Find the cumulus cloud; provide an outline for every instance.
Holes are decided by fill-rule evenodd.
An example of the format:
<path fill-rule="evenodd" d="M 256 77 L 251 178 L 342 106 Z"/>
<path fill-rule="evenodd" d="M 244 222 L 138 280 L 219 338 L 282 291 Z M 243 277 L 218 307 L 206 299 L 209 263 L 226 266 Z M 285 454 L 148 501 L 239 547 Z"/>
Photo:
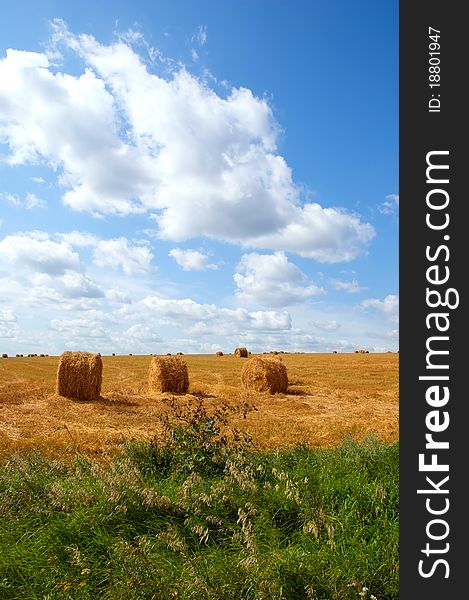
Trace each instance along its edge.
<path fill-rule="evenodd" d="M 242 308 L 230 309 L 211 304 L 200 304 L 191 299 L 174 299 L 157 296 L 148 296 L 132 304 L 132 308 L 125 306 L 119 309 L 119 315 L 125 319 L 134 319 L 147 322 L 153 320 L 174 324 L 181 328 L 198 323 L 208 322 L 217 329 L 221 327 L 226 331 L 230 331 L 234 334 L 241 331 L 256 330 L 262 331 L 277 330 L 289 330 L 291 326 L 291 315 L 285 311 L 255 311 L 251 312 Z"/>
<path fill-rule="evenodd" d="M 147 326 L 142 324 L 135 324 L 130 327 L 125 331 L 125 335 L 139 342 L 161 342 L 162 339 L 154 330 Z"/>
<path fill-rule="evenodd" d="M 234 278 L 237 288 L 235 292 L 237 298 L 249 304 L 274 307 L 284 306 L 303 302 L 313 296 L 324 293 L 323 289 L 318 287 L 308 280 L 306 276 L 297 266 L 290 262 L 284 252 L 280 251 L 270 255 L 264 255 L 256 253 L 244 254 L 237 268 Z"/>
<path fill-rule="evenodd" d="M 100 298 L 104 296 L 104 293 L 101 288 L 88 277 L 80 273 L 66 273 L 61 279 L 63 297 L 72 299 L 79 298 Z"/>
<path fill-rule="evenodd" d="M 361 306 L 365 309 L 372 309 L 379 312 L 383 314 L 391 321 L 397 323 L 399 320 L 399 295 L 387 295 L 383 300 L 375 299 L 369 299 L 362 301 Z"/>
<path fill-rule="evenodd" d="M 116 239 L 104 240 L 98 241 L 93 251 L 93 260 L 95 265 L 102 268 L 121 269 L 127 275 L 134 275 L 148 272 L 153 255 L 147 245 L 129 245 L 129 241 L 124 236 Z"/>
<path fill-rule="evenodd" d="M 223 98 L 183 67 L 174 68 L 169 76 L 151 71 L 123 35 L 112 45 L 103 45 L 90 35 L 72 35 L 62 21 L 54 21 L 54 39 L 78 54 L 88 67 L 77 76 L 54 71 L 45 54 L 10 50 L 0 64 L 0 140 L 9 145 L 9 164 L 46 162 L 61 173 L 60 182 L 64 188 L 63 202 L 73 209 L 99 215 L 149 211 L 156 223 L 159 237 L 167 241 L 180 242 L 202 236 L 238 244 L 247 248 L 282 249 L 324 262 L 348 261 L 365 252 L 375 232 L 372 226 L 361 221 L 359 216 L 338 208 L 324 208 L 316 203 L 302 203 L 300 188 L 293 181 L 291 169 L 277 150 L 278 125 L 266 99 L 255 97 L 251 90 L 242 87 L 233 89 Z M 205 44 L 206 32 L 202 27 L 198 35 L 200 45 Z"/>
<path fill-rule="evenodd" d="M 110 339 L 109 324 L 107 319 L 98 314 L 93 315 L 91 310 L 86 318 L 66 319 L 52 319 L 50 322 L 50 329 L 59 333 L 71 339 L 71 347 L 75 348 L 79 347 L 81 341 L 86 340 L 88 344 L 89 341 L 97 340 L 101 341 Z"/>
<path fill-rule="evenodd" d="M 118 121 L 111 94 L 106 90 L 104 82 L 88 69 L 79 77 L 51 71 L 48 59 L 44 54 L 9 49 L 0 66 L 0 141 L 8 144 L 10 151 L 8 162 L 13 165 L 46 162 L 53 168 L 62 167 L 60 181 L 66 189 L 63 199 L 64 203 L 78 210 L 99 214 L 113 213 L 124 214 L 141 210 L 141 202 L 133 199 L 146 197 L 154 178 L 151 172 L 149 157 L 121 141 L 117 135 Z"/>
<path fill-rule="evenodd" d="M 0 243 L 0 253 L 3 261 L 19 268 L 26 268 L 34 272 L 45 273 L 51 275 L 62 275 L 68 271 L 78 271 L 82 269 L 79 256 L 66 241 L 57 242 L 50 240 L 47 234 L 40 232 L 31 232 L 6 236 Z"/>
<path fill-rule="evenodd" d="M 121 290 L 117 289 L 111 289 L 106 291 L 105 295 L 108 300 L 109 301 L 116 304 L 131 304 L 132 301 L 129 295 Z"/>
<path fill-rule="evenodd" d="M 19 326 L 16 322 L 4 321 L 0 321 L 0 338 L 15 338 L 18 334 L 19 330 Z"/>
<path fill-rule="evenodd" d="M 378 206 L 378 210 L 383 214 L 392 214 L 398 211 L 399 207 L 399 195 L 395 194 L 391 194 L 386 196 L 386 201 Z"/>
<path fill-rule="evenodd" d="M 169 251 L 169 256 L 173 257 L 179 266 L 181 266 L 184 271 L 203 270 L 209 269 L 216 270 L 218 265 L 208 263 L 209 256 L 199 251 L 190 249 L 186 250 L 176 248 Z"/>

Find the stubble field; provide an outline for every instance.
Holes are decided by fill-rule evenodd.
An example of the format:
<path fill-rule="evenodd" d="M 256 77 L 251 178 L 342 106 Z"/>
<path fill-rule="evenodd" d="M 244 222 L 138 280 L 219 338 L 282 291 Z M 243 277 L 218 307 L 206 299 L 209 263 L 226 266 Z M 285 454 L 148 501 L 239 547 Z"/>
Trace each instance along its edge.
<path fill-rule="evenodd" d="M 287 393 L 271 395 L 248 392 L 240 386 L 240 371 L 246 360 L 232 356 L 188 355 L 183 357 L 188 366 L 190 379 L 189 392 L 183 398 L 189 401 L 195 396 L 204 398 L 207 404 L 215 406 L 221 402 L 238 403 L 245 401 L 257 408 L 242 424 L 242 429 L 251 433 L 256 448 L 288 448 L 304 441 L 312 447 L 334 447 L 348 436 L 359 442 L 371 432 L 382 442 L 398 441 L 398 354 L 283 354 L 281 358 L 288 370 L 290 384 Z M 13 452 L 39 449 L 48 456 L 65 459 L 78 453 L 99 458 L 113 455 L 122 443 L 131 439 L 149 439 L 160 431 L 158 416 L 164 410 L 162 400 L 169 395 L 148 394 L 147 376 L 151 356 L 103 356 L 103 386 L 100 400 L 88 402 L 78 402 L 55 395 L 55 385 L 58 357 L 9 358 L 0 360 L 0 457 L 5 457 Z"/>

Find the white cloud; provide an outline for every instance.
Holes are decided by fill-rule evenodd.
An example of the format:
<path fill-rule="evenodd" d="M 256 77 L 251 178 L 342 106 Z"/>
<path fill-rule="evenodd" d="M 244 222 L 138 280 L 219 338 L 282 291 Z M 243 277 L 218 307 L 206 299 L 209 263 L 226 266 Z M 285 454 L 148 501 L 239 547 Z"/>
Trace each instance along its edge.
<path fill-rule="evenodd" d="M 7 307 L 8 308 L 0 308 L 0 338 L 12 340 L 17 336 L 19 329 L 17 321 L 17 317 L 11 308 Z"/>
<path fill-rule="evenodd" d="M 42 208 L 46 207 L 46 204 L 44 200 L 38 198 L 35 194 L 31 193 L 27 193 L 25 198 L 24 201 L 24 207 L 28 210 L 34 208 Z"/>
<path fill-rule="evenodd" d="M 45 182 L 44 178 L 40 177 L 36 177 L 32 176 L 31 179 L 34 183 L 40 184 L 44 184 Z"/>
<path fill-rule="evenodd" d="M 11 323 L 17 321 L 17 317 L 16 316 L 11 308 L 0 308 L 0 322 L 4 323 L 7 322 Z"/>
<path fill-rule="evenodd" d="M 115 320 L 109 315 L 98 310 L 89 310 L 85 317 L 75 318 L 59 318 L 50 320 L 50 328 L 73 341 L 73 348 L 82 341 L 97 340 L 106 340 L 110 339 L 110 328 L 115 325 Z"/>
<path fill-rule="evenodd" d="M 383 300 L 375 299 L 369 299 L 362 301 L 361 306 L 365 309 L 372 309 L 384 314 L 390 321 L 398 323 L 399 319 L 399 295 L 387 295 Z"/>
<path fill-rule="evenodd" d="M 360 287 L 358 280 L 355 278 L 352 279 L 352 281 L 344 281 L 337 279 L 332 278 L 330 281 L 334 289 L 341 291 L 345 291 L 349 293 L 356 293 L 363 290 L 365 288 Z"/>
<path fill-rule="evenodd" d="M 65 298 L 99 298 L 104 296 L 102 289 L 88 277 L 79 273 L 67 273 L 63 275 L 61 283 L 62 283 L 63 287 L 62 291 Z"/>
<path fill-rule="evenodd" d="M 131 304 L 132 301 L 128 294 L 118 289 L 111 289 L 107 290 L 105 294 L 107 299 L 111 302 L 117 304 Z"/>
<path fill-rule="evenodd" d="M 150 269 L 150 264 L 153 256 L 148 246 L 143 244 L 131 246 L 126 238 L 121 237 L 116 239 L 103 240 L 98 241 L 93 252 L 93 261 L 96 266 L 104 268 L 121 269 L 127 275 L 134 275 L 148 272 Z"/>
<path fill-rule="evenodd" d="M 208 269 L 217 270 L 217 265 L 208 263 L 209 256 L 199 251 L 190 249 L 186 250 L 176 248 L 169 251 L 169 256 L 174 258 L 179 266 L 181 266 L 184 271 L 203 270 Z"/>
<path fill-rule="evenodd" d="M 10 339 L 14 338 L 18 335 L 19 329 L 17 322 L 10 322 L 0 321 L 0 338 L 5 338 Z"/>
<path fill-rule="evenodd" d="M 48 239 L 48 235 L 41 232 L 31 232 L 27 233 L 6 236 L 0 243 L 0 253 L 3 261 L 19 268 L 26 268 L 34 272 L 45 273 L 51 275 L 61 275 L 68 271 L 79 271 L 82 269 L 79 256 L 65 241 L 57 242 Z"/>
<path fill-rule="evenodd" d="M 250 312 L 244 308 L 231 309 L 220 307 L 213 304 L 200 304 L 191 299 L 172 299 L 159 296 L 148 296 L 137 302 L 133 303 L 131 307 L 125 306 L 118 310 L 118 314 L 123 318 L 146 322 L 151 321 L 158 323 L 168 323 L 184 329 L 189 325 L 193 326 L 197 323 L 208 323 L 217 331 L 221 330 L 235 334 L 241 331 L 258 330 L 262 331 L 277 330 L 289 330 L 291 326 L 291 318 L 288 312 L 264 311 L 256 311 Z"/>
<path fill-rule="evenodd" d="M 46 161 L 53 168 L 61 167 L 62 172 L 60 181 L 66 189 L 62 201 L 77 210 L 82 210 L 97 214 L 115 213 L 125 214 L 142 210 L 140 202 L 132 199 L 145 196 L 153 181 L 149 158 L 136 149 L 125 144 L 117 137 L 118 120 L 114 108 L 113 97 L 106 89 L 103 81 L 87 70 L 79 77 L 51 72 L 48 58 L 43 54 L 8 49 L 6 58 L 0 61 L 0 140 L 8 144 L 10 148 L 9 163 L 13 165 Z"/>
<path fill-rule="evenodd" d="M 162 337 L 158 336 L 156 332 L 149 327 L 142 324 L 137 324 L 130 327 L 126 330 L 124 335 L 134 339 L 139 342 L 162 342 Z"/>
<path fill-rule="evenodd" d="M 335 320 L 326 320 L 324 321 L 314 321 L 312 324 L 318 329 L 329 332 L 338 330 L 341 326 L 341 324 Z"/>
<path fill-rule="evenodd" d="M 207 38 L 207 26 L 205 25 L 200 25 L 197 29 L 197 33 L 192 37 L 192 41 L 197 42 L 200 46 L 204 46 L 206 44 Z"/>
<path fill-rule="evenodd" d="M 234 280 L 237 286 L 235 293 L 237 298 L 246 303 L 255 305 L 277 307 L 300 303 L 315 295 L 323 294 L 324 290 L 318 287 L 308 280 L 305 274 L 295 265 L 289 262 L 284 252 L 279 251 L 271 255 L 264 255 L 253 253 L 243 255 L 234 276 Z"/>
<path fill-rule="evenodd" d="M 391 194 L 386 196 L 386 201 L 378 206 L 378 210 L 383 214 L 392 214 L 396 212 L 399 208 L 399 195 L 395 194 Z"/>
<path fill-rule="evenodd" d="M 25 197 L 21 198 L 17 195 L 6 192 L 1 195 L 5 201 L 14 206 L 18 208 L 25 208 L 26 210 L 30 210 L 34 208 L 45 208 L 46 204 L 43 200 L 38 198 L 34 193 L 27 193 Z"/>
<path fill-rule="evenodd" d="M 57 234 L 59 238 L 63 240 L 72 246 L 83 247 L 91 247 L 96 246 L 98 242 L 97 237 L 89 233 L 76 231 L 70 232 Z"/>
<path fill-rule="evenodd" d="M 233 89 L 224 99 L 182 67 L 173 70 L 169 78 L 150 72 L 138 54 L 126 44 L 123 36 L 114 45 L 101 45 L 90 35 L 72 35 L 62 21 L 55 21 L 54 41 L 61 41 L 83 58 L 88 67 L 79 77 L 52 71 L 45 54 L 10 50 L 0 65 L 0 139 L 10 146 L 10 164 L 45 162 L 61 172 L 60 183 L 66 188 L 62 201 L 73 209 L 99 215 L 151 211 L 162 239 L 179 242 L 201 236 L 239 244 L 247 248 L 282 249 L 324 262 L 348 261 L 364 253 L 375 232 L 371 225 L 362 222 L 358 216 L 337 208 L 324 208 L 316 203 L 301 203 L 300 191 L 284 158 L 277 153 L 276 141 L 279 129 L 267 100 L 255 97 L 247 88 Z M 206 43 L 206 29 L 199 28 L 199 43 Z"/>

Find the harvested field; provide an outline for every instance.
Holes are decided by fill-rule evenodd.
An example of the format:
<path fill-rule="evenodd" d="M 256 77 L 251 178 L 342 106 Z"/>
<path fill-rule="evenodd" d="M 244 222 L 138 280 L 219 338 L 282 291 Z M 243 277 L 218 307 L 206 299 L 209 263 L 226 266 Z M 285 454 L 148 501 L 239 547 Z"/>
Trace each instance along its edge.
<path fill-rule="evenodd" d="M 188 393 L 183 398 L 202 397 L 211 405 L 247 401 L 259 408 L 238 425 L 252 434 L 257 448 L 287 448 L 304 441 L 314 447 L 333 447 L 347 436 L 359 440 L 372 431 L 380 441 L 389 442 L 398 440 L 398 353 L 372 354 L 284 354 L 282 359 L 288 371 L 289 385 L 287 392 L 273 395 L 244 390 L 240 384 L 241 371 L 245 363 L 233 355 L 225 355 L 222 362 L 216 355 L 185 355 L 190 381 Z M 73 456 L 78 452 L 104 458 L 114 453 L 121 443 L 130 439 L 149 439 L 157 430 L 157 417 L 162 411 L 162 399 L 169 394 L 148 394 L 148 372 L 151 356 L 103 356 L 103 381 L 100 399 L 84 403 L 59 397 L 55 392 L 56 375 L 59 357 L 29 358 L 11 358 L 0 362 L 0 457 L 15 452 L 39 447 L 46 455 L 59 457 Z"/>

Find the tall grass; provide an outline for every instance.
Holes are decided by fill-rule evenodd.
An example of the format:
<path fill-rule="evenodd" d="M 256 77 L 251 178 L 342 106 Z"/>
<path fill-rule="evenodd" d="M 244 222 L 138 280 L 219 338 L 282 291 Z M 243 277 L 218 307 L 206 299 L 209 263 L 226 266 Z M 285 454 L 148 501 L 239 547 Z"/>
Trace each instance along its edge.
<path fill-rule="evenodd" d="M 78 457 L 71 467 L 35 454 L 11 456 L 0 473 L 0 597 L 7 599 L 155 599 L 266 600 L 289 599 L 396 599 L 398 595 L 398 445 L 381 445 L 371 438 L 361 445 L 348 440 L 335 450 L 316 450 L 301 446 L 289 451 L 260 453 L 249 449 L 249 438 L 227 427 L 230 413 L 250 410 L 246 406 L 236 409 L 226 406 L 209 415 L 201 401 L 190 408 L 170 398 L 164 422 L 165 438 L 148 443 L 135 441 L 127 445 L 121 455 L 105 465 Z"/>

